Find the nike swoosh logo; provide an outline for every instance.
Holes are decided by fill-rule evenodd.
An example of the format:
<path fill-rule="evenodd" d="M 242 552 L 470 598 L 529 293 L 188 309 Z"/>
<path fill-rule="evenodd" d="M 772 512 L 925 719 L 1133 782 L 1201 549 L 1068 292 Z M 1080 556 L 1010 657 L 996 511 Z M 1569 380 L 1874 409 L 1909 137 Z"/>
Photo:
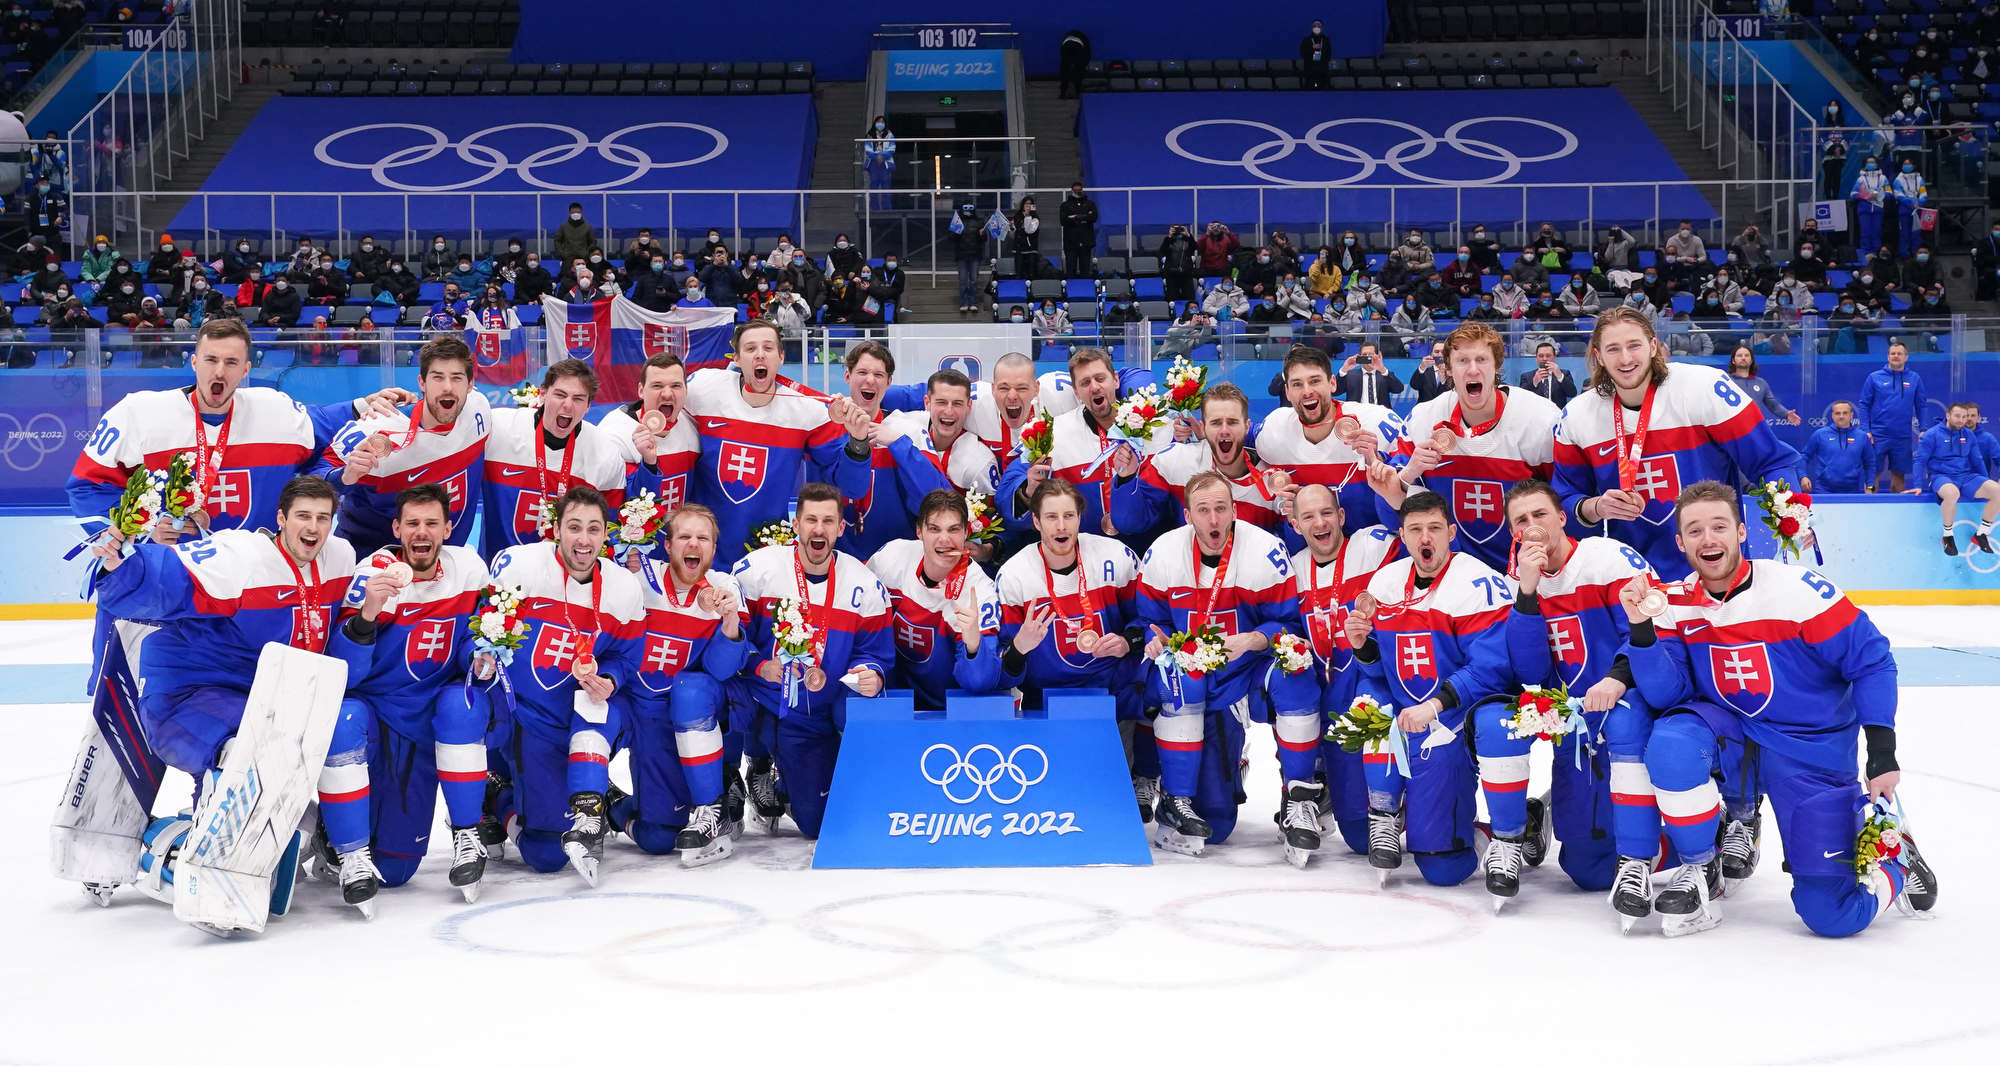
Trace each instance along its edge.
<path fill-rule="evenodd" d="M 1834 859 L 1842 857 L 1843 852 L 1839 851 L 1824 851 L 1821 857 L 1828 859 Z"/>
<path fill-rule="evenodd" d="M 505 478 L 516 477 L 526 472 L 525 468 L 519 469 L 506 467 L 502 466 L 500 473 L 500 477 Z"/>
<path fill-rule="evenodd" d="M 1702 630 L 1708 628 L 1708 623 L 1702 622 L 1688 622 L 1683 625 L 1683 632 L 1691 634 Z"/>
<path fill-rule="evenodd" d="M 278 600 L 285 600 L 296 594 L 296 590 L 288 589 L 278 590 L 277 595 Z"/>
<path fill-rule="evenodd" d="M 1170 593 L 1170 600 L 1182 600 L 1194 595 L 1193 589 L 1188 591 L 1174 592 Z"/>
<path fill-rule="evenodd" d="M 1617 445 L 1615 441 L 1596 448 L 1596 454 L 1600 457 L 1607 457 L 1611 455 L 1616 451 Z"/>
<path fill-rule="evenodd" d="M 705 427 L 711 430 L 719 430 L 727 427 L 728 423 L 722 420 L 704 420 Z"/>
<path fill-rule="evenodd" d="M 407 476 L 413 479 L 421 478 L 431 468 L 427 466 L 414 471 L 409 472 Z"/>

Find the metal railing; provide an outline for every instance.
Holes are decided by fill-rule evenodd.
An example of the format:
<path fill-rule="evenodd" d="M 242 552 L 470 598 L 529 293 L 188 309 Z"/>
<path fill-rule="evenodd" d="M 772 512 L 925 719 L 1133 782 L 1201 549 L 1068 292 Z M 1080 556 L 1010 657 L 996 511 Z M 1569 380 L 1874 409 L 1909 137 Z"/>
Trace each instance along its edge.
<path fill-rule="evenodd" d="M 1686 116 L 1686 129 L 1697 132 L 1703 150 L 1713 150 L 1716 165 L 1739 178 L 1760 181 L 1754 206 L 1767 214 L 1772 233 L 1788 246 L 1797 224 L 1798 203 L 1813 199 L 1819 139 L 1814 116 L 1786 91 L 1784 81 L 1766 67 L 1704 0 L 1647 0 L 1645 65 L 1673 106 Z"/>
<path fill-rule="evenodd" d="M 121 235 L 137 232 L 141 216 L 139 199 L 90 199 L 116 193 L 153 193 L 165 188 L 232 95 L 242 62 L 240 3 L 233 0 L 190 0 L 184 15 L 160 27 L 126 73 L 66 134 L 72 179 L 73 240 L 86 240 L 94 232 Z"/>
<path fill-rule="evenodd" d="M 900 199 L 902 194 L 943 191 L 959 187 L 992 188 L 1003 181 L 1008 186 L 1033 184 L 1036 177 L 1036 138 L 1032 136 L 984 135 L 965 135 L 948 137 L 890 137 L 896 148 L 896 175 L 909 175 L 909 180 L 884 187 L 883 192 Z M 866 148 L 875 138 L 858 137 L 854 139 L 855 185 L 871 185 L 866 164 Z M 905 153 L 905 146 L 915 146 Z"/>
<path fill-rule="evenodd" d="M 274 252 L 305 234 L 344 250 L 361 234 L 402 241 L 411 255 L 418 239 L 438 232 L 468 240 L 480 256 L 495 242 L 519 235 L 548 252 L 549 234 L 573 201 L 582 203 L 608 254 L 614 254 L 643 225 L 671 249 L 698 245 L 711 227 L 721 231 L 733 253 L 789 233 L 807 253 L 823 255 L 837 232 L 855 235 L 867 259 L 895 255 L 913 272 L 951 275 L 954 256 L 940 247 L 955 207 L 971 200 L 982 224 L 994 210 L 1007 211 L 1032 194 L 1045 206 L 1040 252 L 1053 258 L 1063 251 L 1056 209 L 1067 188 L 962 189 L 894 191 L 911 205 L 886 212 L 875 205 L 883 189 L 419 193 L 397 192 L 191 192 L 170 194 L 187 202 L 170 231 L 209 254 L 219 237 L 251 236 L 266 239 Z M 1096 226 L 1100 250 L 1116 235 L 1138 255 L 1151 255 L 1173 219 L 1197 232 L 1210 220 L 1224 221 L 1249 245 L 1264 243 L 1273 230 L 1284 229 L 1307 251 L 1354 227 L 1373 248 L 1391 248 L 1410 227 L 1421 228 L 1454 247 L 1475 222 L 1485 224 L 1508 248 L 1519 248 L 1544 221 L 1556 223 L 1577 249 L 1596 246 L 1609 224 L 1623 225 L 1644 247 L 1657 247 L 1678 219 L 1691 218 L 1708 244 L 1726 245 L 1747 223 L 1767 220 L 1766 202 L 1792 197 L 1789 181 L 1681 181 L 1532 183 L 1465 186 L 1373 184 L 1336 186 L 1190 185 L 1091 189 L 1102 216 L 1121 220 Z M 136 217 L 145 202 L 163 193 L 81 191 L 72 198 L 74 212 Z M 805 232 L 808 217 L 853 220 L 827 232 Z M 159 234 L 151 228 L 138 231 L 138 248 L 150 247 Z M 984 258 L 1013 254 L 1011 248 L 989 241 Z"/>

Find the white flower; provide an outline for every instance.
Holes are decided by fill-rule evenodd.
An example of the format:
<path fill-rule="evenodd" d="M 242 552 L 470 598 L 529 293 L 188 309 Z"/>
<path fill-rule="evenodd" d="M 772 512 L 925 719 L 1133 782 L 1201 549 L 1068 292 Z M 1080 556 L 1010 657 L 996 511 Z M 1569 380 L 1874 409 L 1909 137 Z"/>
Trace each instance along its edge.
<path fill-rule="evenodd" d="M 497 641 L 505 637 L 505 628 L 502 616 L 490 612 L 481 617 L 479 625 L 480 634 L 489 641 Z"/>
<path fill-rule="evenodd" d="M 1893 851 L 1902 845 L 1902 834 L 1896 828 L 1888 828 L 1881 831 L 1880 841 L 1886 849 Z"/>

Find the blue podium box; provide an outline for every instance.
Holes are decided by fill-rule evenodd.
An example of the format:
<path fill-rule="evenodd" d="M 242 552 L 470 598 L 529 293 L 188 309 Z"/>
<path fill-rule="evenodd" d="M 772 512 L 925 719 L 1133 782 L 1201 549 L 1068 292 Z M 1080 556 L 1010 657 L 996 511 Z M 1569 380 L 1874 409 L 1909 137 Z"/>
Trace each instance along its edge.
<path fill-rule="evenodd" d="M 812 866 L 822 869 L 1151 865 L 1150 848 L 1134 802 L 1112 698 L 1100 689 L 1050 694 L 1044 711 L 1016 712 L 1011 696 L 948 695 L 944 712 L 916 712 L 910 693 L 891 691 L 872 699 L 850 699 L 846 705 L 846 726 Z"/>

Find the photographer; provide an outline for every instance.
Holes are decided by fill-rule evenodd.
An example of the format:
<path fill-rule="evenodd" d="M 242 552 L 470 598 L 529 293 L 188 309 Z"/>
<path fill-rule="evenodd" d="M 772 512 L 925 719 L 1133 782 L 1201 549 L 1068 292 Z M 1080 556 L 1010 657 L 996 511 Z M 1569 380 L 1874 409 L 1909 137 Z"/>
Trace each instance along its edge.
<path fill-rule="evenodd" d="M 1405 384 L 1384 366 L 1376 346 L 1371 343 L 1363 343 L 1356 354 L 1343 362 L 1337 373 L 1338 395 L 1345 401 L 1388 406 L 1391 396 L 1403 390 Z"/>

